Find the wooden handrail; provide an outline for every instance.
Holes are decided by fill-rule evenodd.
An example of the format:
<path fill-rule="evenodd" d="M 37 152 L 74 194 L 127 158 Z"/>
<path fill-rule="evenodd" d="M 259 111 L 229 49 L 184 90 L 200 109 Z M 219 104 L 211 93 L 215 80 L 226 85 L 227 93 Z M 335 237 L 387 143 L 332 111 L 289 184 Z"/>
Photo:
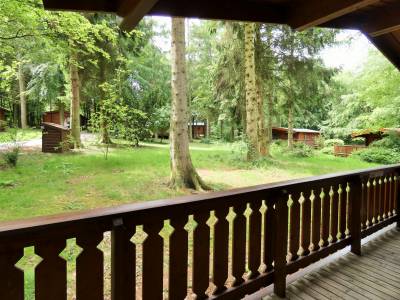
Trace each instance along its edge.
<path fill-rule="evenodd" d="M 133 298 L 135 289 L 135 276 L 132 266 L 139 264 L 142 269 L 143 288 L 142 295 L 144 299 L 156 299 L 161 297 L 163 292 L 163 274 L 164 240 L 158 235 L 167 219 L 174 230 L 169 239 L 170 273 L 168 294 L 171 299 L 180 299 L 187 294 L 188 252 L 193 254 L 193 291 L 200 298 L 223 298 L 242 297 L 274 282 L 276 295 L 284 297 L 286 276 L 350 244 L 354 253 L 360 254 L 361 238 L 366 236 L 393 222 L 400 222 L 398 211 L 400 164 L 357 171 L 345 172 L 219 192 L 93 210 L 0 223 L 0 267 L 7 271 L 0 275 L 0 299 L 19 299 L 23 285 L 20 272 L 13 266 L 21 257 L 24 248 L 34 246 L 37 254 L 43 259 L 36 271 L 36 292 L 39 299 L 62 299 L 65 292 L 65 261 L 57 256 L 65 247 L 66 240 L 76 238 L 77 243 L 83 250 L 77 260 L 76 279 L 77 283 L 76 292 L 78 297 L 84 298 L 91 294 L 101 296 L 103 289 L 103 254 L 97 247 L 106 232 L 112 232 L 112 300 Z M 130 241 L 139 225 L 148 236 L 143 244 L 143 258 L 138 262 L 135 244 Z M 191 215 L 197 224 L 191 243 L 185 227 Z M 212 281 L 216 288 L 211 293 L 208 289 L 211 249 L 213 249 L 213 272 Z M 231 286 L 227 285 L 229 260 L 232 260 L 232 273 L 236 278 Z M 245 278 L 246 256 L 250 258 L 248 268 L 252 273 Z M 49 283 L 43 282 L 53 271 L 58 273 Z M 232 254 L 228 251 L 231 237 L 234 245 Z M 216 225 L 206 223 L 213 214 Z M 89 276 L 91 270 L 98 270 L 96 277 Z M 211 227 L 213 227 L 214 237 L 210 246 Z M 263 263 L 267 266 L 263 272 L 259 267 Z M 246 208 L 251 212 L 249 216 L 245 215 Z M 236 217 L 228 217 L 231 210 Z M 229 231 L 231 221 L 233 232 Z"/>

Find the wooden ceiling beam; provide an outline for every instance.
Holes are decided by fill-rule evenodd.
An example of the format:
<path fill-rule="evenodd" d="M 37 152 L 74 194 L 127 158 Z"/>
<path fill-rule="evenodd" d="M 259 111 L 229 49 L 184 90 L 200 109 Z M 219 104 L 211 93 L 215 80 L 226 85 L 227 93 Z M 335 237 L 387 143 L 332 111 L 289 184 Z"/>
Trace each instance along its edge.
<path fill-rule="evenodd" d="M 288 20 L 289 25 L 298 30 L 303 30 L 326 23 L 340 17 L 379 2 L 379 0 L 336 0 L 332 1 L 322 0 L 299 0 L 294 3 L 292 8 L 289 13 Z"/>
<path fill-rule="evenodd" d="M 133 29 L 140 21 L 145 15 L 149 13 L 149 12 L 158 1 L 159 0 L 120 0 L 121 3 L 118 8 L 117 13 L 124 18 L 120 26 L 123 30 L 129 31 Z"/>

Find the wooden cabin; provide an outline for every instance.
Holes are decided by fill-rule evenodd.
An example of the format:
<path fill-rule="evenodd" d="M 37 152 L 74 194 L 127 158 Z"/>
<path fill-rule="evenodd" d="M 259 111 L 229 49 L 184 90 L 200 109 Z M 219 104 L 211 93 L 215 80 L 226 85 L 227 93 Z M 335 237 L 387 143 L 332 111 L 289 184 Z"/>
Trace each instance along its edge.
<path fill-rule="evenodd" d="M 70 138 L 70 129 L 61 125 L 53 123 L 48 123 L 46 122 L 42 124 L 43 128 L 42 133 L 42 152 L 47 153 L 62 153 L 67 151 L 71 149 Z"/>
<path fill-rule="evenodd" d="M 45 112 L 43 115 L 42 121 L 45 123 L 49 123 L 58 124 L 69 128 L 70 126 L 70 121 L 71 115 L 70 117 L 70 112 L 66 111 L 64 113 L 64 121 L 62 125 L 61 122 L 61 115 L 60 111 L 57 110 L 53 111 Z M 87 127 L 88 121 L 86 117 L 82 115 L 80 115 L 80 121 L 81 127 Z"/>
<path fill-rule="evenodd" d="M 207 124 L 208 123 L 199 121 L 195 121 L 191 123 L 192 133 L 192 137 L 195 139 L 200 139 L 206 137 L 207 133 Z"/>
<path fill-rule="evenodd" d="M 295 142 L 302 142 L 313 147 L 316 147 L 318 139 L 321 137 L 321 133 L 322 132 L 308 129 L 300 129 L 297 128 L 293 129 L 293 137 Z M 288 140 L 288 128 L 280 127 L 273 127 L 272 130 L 273 139 L 278 140 Z"/>
<path fill-rule="evenodd" d="M 400 128 L 380 128 L 382 129 L 375 130 L 371 129 L 367 129 L 359 131 L 352 133 L 351 137 L 354 139 L 355 138 L 364 138 L 365 140 L 365 146 L 369 146 L 374 142 L 380 140 L 391 132 L 394 132 L 400 135 Z"/>

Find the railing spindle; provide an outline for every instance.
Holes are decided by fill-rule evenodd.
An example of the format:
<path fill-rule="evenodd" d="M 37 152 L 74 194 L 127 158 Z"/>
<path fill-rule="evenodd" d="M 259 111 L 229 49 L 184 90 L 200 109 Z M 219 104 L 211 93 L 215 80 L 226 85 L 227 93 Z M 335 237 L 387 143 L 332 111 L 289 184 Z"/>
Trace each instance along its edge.
<path fill-rule="evenodd" d="M 148 235 L 143 244 L 143 274 L 142 272 L 143 280 L 143 299 L 153 299 L 151 300 L 163 299 L 163 239 L 159 234 L 164 224 L 163 220 L 157 220 L 157 219 L 149 223 L 145 223 L 143 229 Z"/>
<path fill-rule="evenodd" d="M 391 217 L 392 215 L 392 201 L 393 193 L 392 191 L 393 189 L 392 174 L 389 175 L 388 184 L 388 190 L 389 188 L 388 197 L 388 216 Z"/>
<path fill-rule="evenodd" d="M 371 198 L 372 197 L 373 206 L 372 213 L 373 211 L 372 218 L 372 224 L 374 224 L 378 223 L 378 219 L 379 213 L 378 206 L 377 189 L 377 185 L 376 178 L 374 178 L 372 182 L 372 188 L 371 186 L 372 194 Z"/>
<path fill-rule="evenodd" d="M 379 221 L 381 221 L 383 220 L 384 210 L 384 191 L 383 187 L 382 180 L 380 177 L 378 180 L 377 178 L 377 184 L 379 188 L 378 189 L 378 197 Z"/>
<path fill-rule="evenodd" d="M 241 204 L 236 206 L 233 208 L 236 215 L 233 224 L 233 230 L 232 241 L 233 245 L 232 261 L 232 275 L 236 278 L 233 286 L 237 286 L 241 285 L 244 281 L 243 276 L 245 272 L 246 262 L 246 218 L 243 212 L 247 209 L 245 204 Z"/>
<path fill-rule="evenodd" d="M 361 224 L 361 229 L 363 230 L 367 228 L 367 196 L 368 190 L 367 183 L 368 185 L 368 180 L 366 180 L 362 182 L 361 192 L 361 196 L 359 200 L 360 201 L 361 219 L 360 218 Z"/>
<path fill-rule="evenodd" d="M 214 249 L 213 262 L 213 282 L 216 287 L 214 294 L 219 294 L 223 292 L 227 289 L 225 285 L 228 277 L 228 266 L 229 244 L 229 223 L 226 218 L 230 208 L 225 207 L 215 210 L 215 214 L 218 220 L 214 227 Z"/>
<path fill-rule="evenodd" d="M 249 277 L 250 279 L 254 279 L 260 275 L 259 270 L 258 270 L 261 264 L 261 249 L 262 215 L 260 209 L 262 204 L 262 200 L 258 200 L 250 202 L 250 207 L 252 211 L 249 222 L 249 269 L 251 273 Z"/>
<path fill-rule="evenodd" d="M 99 300 L 104 299 L 104 270 L 103 265 L 104 263 L 103 252 L 97 248 L 98 244 L 103 240 L 103 232 L 88 232 L 84 235 L 80 235 L 76 240 L 77 245 L 81 247 L 82 251 L 77 258 L 76 263 L 76 277 L 77 299 L 80 300 L 88 299 Z"/>
<path fill-rule="evenodd" d="M 330 229 L 329 231 L 330 225 L 330 206 L 331 202 L 330 195 L 330 187 L 328 187 L 323 189 L 323 194 L 324 192 L 323 198 L 321 198 L 322 208 L 321 228 L 321 232 L 322 246 L 325 247 L 329 245 L 329 239 Z"/>
<path fill-rule="evenodd" d="M 113 229 L 111 237 L 111 261 L 112 259 L 111 272 L 111 288 L 112 300 L 122 300 L 129 299 L 134 300 L 136 297 L 136 245 L 130 241 L 137 230 L 135 226 L 125 228 L 123 224 L 121 224 Z"/>
<path fill-rule="evenodd" d="M 383 218 L 385 219 L 389 218 L 388 217 L 388 185 L 387 177 L 384 177 L 383 181 L 384 191 L 384 200 L 383 211 L 384 209 Z"/>
<path fill-rule="evenodd" d="M 310 201 L 311 194 L 309 197 L 307 194 L 303 194 L 303 201 L 301 205 L 301 240 L 300 244 L 301 248 L 301 255 L 304 256 L 308 255 L 310 252 L 310 247 L 311 225 L 311 199 Z"/>
<path fill-rule="evenodd" d="M 348 187 L 348 197 L 350 202 L 349 205 L 350 212 L 349 213 L 350 224 L 351 248 L 351 252 L 357 255 L 361 255 L 361 215 L 360 213 L 361 209 L 362 197 L 365 196 L 362 191 L 365 191 L 366 181 L 362 178 L 353 182 Z"/>
<path fill-rule="evenodd" d="M 339 215 L 340 213 L 339 220 L 339 239 L 343 239 L 346 238 L 346 232 L 347 212 L 347 193 L 346 188 L 342 186 L 344 185 L 339 185 L 339 187 L 340 193 L 338 194 L 339 200 Z"/>
<path fill-rule="evenodd" d="M 197 225 L 194 230 L 193 237 L 193 291 L 197 297 L 196 299 L 207 299 L 206 291 L 209 287 L 210 255 L 210 228 L 207 224 L 207 222 L 210 217 L 210 213 L 208 212 L 204 213 L 202 212 L 194 214 L 194 220 L 196 221 Z"/>
<path fill-rule="evenodd" d="M 367 215 L 366 223 L 366 227 L 368 227 L 372 226 L 372 209 L 373 205 L 372 200 L 372 192 L 373 188 L 372 183 L 372 179 L 369 179 L 366 185 L 366 217 Z"/>
<path fill-rule="evenodd" d="M 317 251 L 321 248 L 319 244 L 321 239 L 321 206 L 322 198 L 321 200 L 320 194 L 316 193 L 313 192 L 312 205 L 312 249 L 313 251 Z"/>
<path fill-rule="evenodd" d="M 15 300 L 24 300 L 24 272 L 14 265 L 23 257 L 24 253 L 24 249 L 11 247 L 7 248 L 3 248 L 0 245 L 0 299 Z"/>
<path fill-rule="evenodd" d="M 339 205 L 338 200 L 339 202 L 338 196 L 338 192 L 336 188 L 332 186 L 331 195 L 330 193 L 331 203 L 331 211 L 330 216 L 331 214 L 330 225 L 330 230 L 331 242 L 333 243 L 337 242 L 338 231 Z"/>
<path fill-rule="evenodd" d="M 54 299 L 61 300 L 66 300 L 67 296 L 67 265 L 65 260 L 59 256 L 66 246 L 66 240 L 53 240 L 41 243 L 35 246 L 35 253 L 43 259 L 37 266 L 35 270 L 35 300 L 50 300 Z"/>
<path fill-rule="evenodd" d="M 292 203 L 289 208 L 290 212 L 289 239 L 289 245 L 290 261 L 294 261 L 298 259 L 298 254 L 300 242 L 300 209 L 299 196 L 296 194 L 292 194 L 291 197 Z"/>
<path fill-rule="evenodd" d="M 265 213 L 264 226 L 264 263 L 266 266 L 266 272 L 273 270 L 273 263 L 275 254 L 276 228 L 277 224 L 276 223 L 276 213 L 273 203 L 267 201 L 267 209 Z"/>

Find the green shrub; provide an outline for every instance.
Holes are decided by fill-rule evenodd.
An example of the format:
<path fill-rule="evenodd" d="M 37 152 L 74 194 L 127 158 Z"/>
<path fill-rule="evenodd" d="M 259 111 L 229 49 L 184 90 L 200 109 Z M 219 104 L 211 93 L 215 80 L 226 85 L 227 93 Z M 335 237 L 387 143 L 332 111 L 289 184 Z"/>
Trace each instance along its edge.
<path fill-rule="evenodd" d="M 204 138 L 200 140 L 200 143 L 205 144 L 212 144 L 212 141 L 208 138 Z"/>
<path fill-rule="evenodd" d="M 4 153 L 3 154 L 3 158 L 7 165 L 11 167 L 16 167 L 18 161 L 20 150 L 20 148 L 18 147 L 13 147 L 12 149 Z"/>
<path fill-rule="evenodd" d="M 341 146 L 345 145 L 345 142 L 343 140 L 339 139 L 329 139 L 324 141 L 324 148 L 329 147 L 337 146 Z"/>
<path fill-rule="evenodd" d="M 313 156 L 314 152 L 314 149 L 306 144 L 304 143 L 298 142 L 300 143 L 295 143 L 292 152 L 291 150 L 291 155 L 295 157 L 300 157 L 298 158 L 305 157 L 309 157 Z"/>
<path fill-rule="evenodd" d="M 352 155 L 360 157 L 363 160 L 367 162 L 382 164 L 392 164 L 399 163 L 400 161 L 400 153 L 396 150 L 379 147 L 371 147 L 364 150 L 356 152 Z"/>
<path fill-rule="evenodd" d="M 0 132 L 3 131 L 5 131 L 7 127 L 7 122 L 3 120 L 0 120 Z"/>
<path fill-rule="evenodd" d="M 333 155 L 334 153 L 334 147 L 332 146 L 329 146 L 325 147 L 321 149 L 321 153 Z"/>

